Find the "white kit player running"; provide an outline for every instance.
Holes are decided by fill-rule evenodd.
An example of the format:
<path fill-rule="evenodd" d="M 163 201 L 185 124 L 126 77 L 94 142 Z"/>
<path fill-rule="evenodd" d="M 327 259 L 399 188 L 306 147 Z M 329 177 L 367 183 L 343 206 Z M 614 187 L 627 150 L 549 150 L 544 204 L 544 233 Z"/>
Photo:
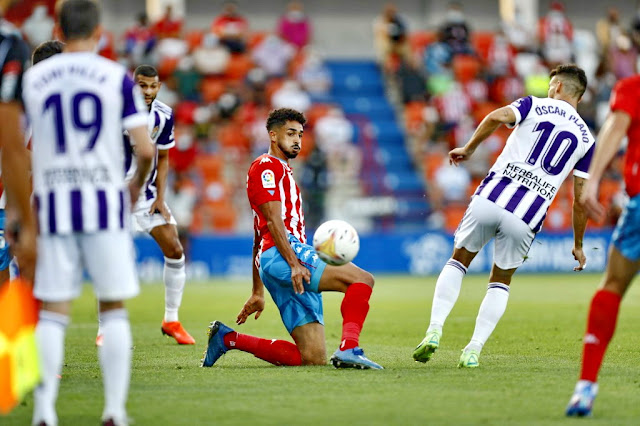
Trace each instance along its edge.
<path fill-rule="evenodd" d="M 84 268 L 88 273 L 100 304 L 104 341 L 98 352 L 104 384 L 105 399 L 102 420 L 107 425 L 127 425 L 126 403 L 130 378 L 132 337 L 127 312 L 122 301 L 138 294 L 139 288 L 135 269 L 133 244 L 129 227 L 131 201 L 137 199 L 153 158 L 154 149 L 147 130 L 147 113 L 140 89 L 127 75 L 125 67 L 94 54 L 101 33 L 99 8 L 93 0 L 66 0 L 59 10 L 59 25 L 66 45 L 64 52 L 39 63 L 25 73 L 23 100 L 32 131 L 32 157 L 34 202 L 39 226 L 38 251 L 34 295 L 42 301 L 36 332 L 41 361 L 42 381 L 34 393 L 33 424 L 56 425 L 58 421 L 55 407 L 63 364 L 65 331 L 68 324 L 71 301 L 81 294 Z M 138 171 L 128 186 L 123 177 L 124 150 L 122 140 L 122 130 L 127 130 L 137 146 Z"/>
<path fill-rule="evenodd" d="M 463 279 L 471 262 L 483 246 L 495 238 L 494 261 L 486 295 L 480 307 L 471 341 L 463 350 L 459 362 L 459 367 L 473 368 L 478 366 L 480 352 L 506 309 L 512 276 L 525 259 L 536 234 L 540 231 L 550 205 L 568 174 L 573 170 L 575 200 L 579 199 L 586 181 L 595 141 L 587 126 L 575 109 L 586 88 L 587 81 L 584 71 L 574 65 L 561 65 L 552 70 L 547 98 L 525 97 L 492 112 L 483 119 L 466 146 L 452 150 L 449 154 L 451 164 L 457 165 L 471 157 L 477 146 L 502 124 L 512 127 L 517 126 L 508 139 L 505 147 L 486 177 L 478 187 L 455 234 L 453 255 L 444 267 L 437 280 L 429 325 L 426 336 L 413 352 L 413 358 L 420 362 L 427 362 L 439 346 L 443 326 L 458 297 Z M 582 270 L 587 262 L 581 246 L 586 226 L 586 215 L 581 206 L 573 201 L 574 258 L 580 263 L 574 270 Z"/>
<path fill-rule="evenodd" d="M 164 254 L 164 264 L 163 279 L 165 287 L 165 312 L 161 327 L 161 333 L 174 338 L 179 344 L 195 344 L 195 340 L 183 327 L 179 321 L 178 315 L 186 280 L 184 251 L 178 236 L 177 224 L 164 198 L 169 166 L 168 150 L 175 146 L 174 135 L 174 119 L 172 109 L 168 106 L 155 98 L 161 86 L 157 70 L 149 65 L 141 65 L 134 71 L 134 81 L 140 86 L 150 113 L 148 119 L 148 131 L 156 147 L 156 153 L 153 164 L 133 211 L 133 230 L 150 233 Z M 125 134 L 125 171 L 128 180 L 135 174 L 135 148 L 130 142 L 129 137 Z M 100 346 L 102 338 L 100 328 L 96 340 L 96 345 Z"/>

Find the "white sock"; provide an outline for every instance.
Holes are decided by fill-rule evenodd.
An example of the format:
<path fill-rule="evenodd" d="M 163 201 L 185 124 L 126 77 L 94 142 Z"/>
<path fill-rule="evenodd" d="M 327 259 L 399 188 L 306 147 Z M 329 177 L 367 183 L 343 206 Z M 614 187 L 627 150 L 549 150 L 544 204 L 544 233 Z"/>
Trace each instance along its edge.
<path fill-rule="evenodd" d="M 180 259 L 173 259 L 165 257 L 163 276 L 165 287 L 165 309 L 164 322 L 170 322 L 178 321 L 178 310 L 181 304 L 186 279 L 185 262 L 184 254 Z"/>
<path fill-rule="evenodd" d="M 427 332 L 436 330 L 441 332 L 443 325 L 456 302 L 460 292 L 462 281 L 468 269 L 461 263 L 453 259 L 449 259 L 442 270 L 439 276 L 436 284 L 432 306 L 430 324 Z"/>
<path fill-rule="evenodd" d="M 66 328 L 69 322 L 68 316 L 48 311 L 40 311 L 38 323 L 36 327 L 36 340 L 39 348 L 41 371 L 41 382 L 34 392 L 34 402 L 33 423 L 37 424 L 43 421 L 48 425 L 57 425 L 57 417 L 55 408 L 64 356 L 64 341 Z"/>
<path fill-rule="evenodd" d="M 490 283 L 486 294 L 483 300 L 479 310 L 473 335 L 471 340 L 464 350 L 477 350 L 479 353 L 495 328 L 500 319 L 505 312 L 509 296 L 509 286 L 502 283 Z"/>
<path fill-rule="evenodd" d="M 117 421 L 127 422 L 126 403 L 129 386 L 132 352 L 132 336 L 126 309 L 115 309 L 101 313 L 102 323 L 103 345 L 97 349 L 103 376 L 105 405 L 102 420 L 112 418 Z"/>

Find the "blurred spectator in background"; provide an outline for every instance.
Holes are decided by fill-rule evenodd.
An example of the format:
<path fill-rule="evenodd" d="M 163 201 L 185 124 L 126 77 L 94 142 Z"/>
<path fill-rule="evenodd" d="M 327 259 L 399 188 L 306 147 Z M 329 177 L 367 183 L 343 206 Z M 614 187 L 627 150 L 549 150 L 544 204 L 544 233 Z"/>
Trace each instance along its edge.
<path fill-rule="evenodd" d="M 452 52 L 449 44 L 444 42 L 444 35 L 441 31 L 438 35 L 439 39 L 427 46 L 424 52 L 424 59 L 423 59 L 425 71 L 430 75 L 449 73 L 452 57 Z"/>
<path fill-rule="evenodd" d="M 199 102 L 201 98 L 200 93 L 200 86 L 202 78 L 202 74 L 195 69 L 195 62 L 193 57 L 189 56 L 186 56 L 179 60 L 177 67 L 173 74 L 173 78 L 178 92 L 181 98 L 188 101 Z"/>
<path fill-rule="evenodd" d="M 450 47 L 452 55 L 463 54 L 473 54 L 473 49 L 470 44 L 470 30 L 467 24 L 462 5 L 456 2 L 450 2 L 445 17 L 445 21 L 440 30 L 442 34 L 442 41 Z"/>
<path fill-rule="evenodd" d="M 193 57 L 195 64 L 195 69 L 200 73 L 204 75 L 214 75 L 223 74 L 227 67 L 231 56 L 229 51 L 225 46 L 221 45 L 217 36 L 212 33 L 204 34 L 201 45 L 194 50 Z"/>
<path fill-rule="evenodd" d="M 632 21 L 631 26 L 631 37 L 635 47 L 640 50 L 640 2 L 637 6 L 636 13 Z"/>
<path fill-rule="evenodd" d="M 54 21 L 48 14 L 48 7 L 43 3 L 36 3 L 31 14 L 24 22 L 21 29 L 26 39 L 29 43 L 32 49 L 44 42 L 51 40 L 54 26 Z"/>
<path fill-rule="evenodd" d="M 165 14 L 161 18 L 153 24 L 153 31 L 158 39 L 173 38 L 180 38 L 181 36 L 183 24 L 183 20 L 176 16 L 171 5 L 166 6 Z"/>
<path fill-rule="evenodd" d="M 233 53 L 243 53 L 246 49 L 246 42 L 248 35 L 249 27 L 247 19 L 239 13 L 235 2 L 231 1 L 224 2 L 222 13 L 214 19 L 210 30 L 219 37 L 221 43 L 227 47 Z"/>
<path fill-rule="evenodd" d="M 572 53 L 573 27 L 565 12 L 565 8 L 562 2 L 555 0 L 551 2 L 550 9 L 546 15 L 540 19 L 539 26 L 539 36 L 542 55 L 547 63 L 548 67 L 553 68 L 559 64 L 571 62 L 572 58 Z"/>
<path fill-rule="evenodd" d="M 638 53 L 629 36 L 624 33 L 620 33 L 609 47 L 607 61 L 611 71 L 618 80 L 631 76 L 637 73 L 637 67 Z"/>
<path fill-rule="evenodd" d="M 130 68 L 136 67 L 140 64 L 153 62 L 148 58 L 156 44 L 156 38 L 152 30 L 149 26 L 147 16 L 145 12 L 140 12 L 137 17 L 137 22 L 131 27 L 127 29 L 124 35 L 124 52 L 128 59 Z"/>
<path fill-rule="evenodd" d="M 325 195 L 327 188 L 327 156 L 316 144 L 302 166 L 300 178 L 300 184 L 302 189 L 305 215 L 305 224 L 308 228 L 313 229 L 317 228 L 324 220 L 325 212 Z"/>
<path fill-rule="evenodd" d="M 619 10 L 613 7 L 610 7 L 607 12 L 607 16 L 600 19 L 596 24 L 596 34 L 598 42 L 600 46 L 600 52 L 606 55 L 610 47 L 623 30 L 619 21 Z"/>
<path fill-rule="evenodd" d="M 401 63 L 397 71 L 396 76 L 400 90 L 401 98 L 403 105 L 413 101 L 424 101 L 429 97 L 426 88 L 426 78 L 422 71 L 419 67 L 413 65 L 413 61 L 406 61 Z"/>
<path fill-rule="evenodd" d="M 291 108 L 304 113 L 308 110 L 311 105 L 311 100 L 309 94 L 302 89 L 297 81 L 293 80 L 286 80 L 283 84 L 273 95 L 271 99 L 272 109 L 287 108 Z"/>
<path fill-rule="evenodd" d="M 331 76 L 320 55 L 308 47 L 304 51 L 304 59 L 297 72 L 296 77 L 304 89 L 313 96 L 319 96 L 327 94 L 331 87 Z"/>
<path fill-rule="evenodd" d="M 513 18 L 510 22 L 502 21 L 502 28 L 510 43 L 518 52 L 529 51 L 534 51 L 534 39 L 533 32 L 525 19 L 520 7 L 516 4 L 514 7 L 514 14 Z"/>
<path fill-rule="evenodd" d="M 296 47 L 298 49 L 305 47 L 311 40 L 312 28 L 310 20 L 304 12 L 304 7 L 302 3 L 298 1 L 293 1 L 288 4 L 286 12 L 280 19 L 277 25 L 277 33 L 282 39 Z"/>
<path fill-rule="evenodd" d="M 514 58 L 515 56 L 510 43 L 504 31 L 499 30 L 495 35 L 488 51 L 487 64 L 487 71 L 490 77 L 495 78 L 510 75 L 514 72 L 513 67 Z"/>
<path fill-rule="evenodd" d="M 193 220 L 193 213 L 197 198 L 197 192 L 193 182 L 190 181 L 186 173 L 182 172 L 176 172 L 172 184 L 168 186 L 165 197 L 166 202 L 171 210 L 176 221 L 179 239 L 184 249 L 185 257 L 189 259 L 189 228 Z"/>
<path fill-rule="evenodd" d="M 410 51 L 407 39 L 407 26 L 403 18 L 398 14 L 396 6 L 392 3 L 387 3 L 384 8 L 382 14 L 375 19 L 373 28 L 374 36 L 374 46 L 378 61 L 386 71 L 392 71 L 399 62 L 409 60 L 410 56 Z"/>
<path fill-rule="evenodd" d="M 289 63 L 296 53 L 295 47 L 275 34 L 269 34 L 253 49 L 252 54 L 253 62 L 264 70 L 269 78 L 278 77 L 282 77 L 286 75 Z"/>
<path fill-rule="evenodd" d="M 316 144 L 321 150 L 329 155 L 333 155 L 343 150 L 350 145 L 353 138 L 354 130 L 353 125 L 345 116 L 342 110 L 338 107 L 333 107 L 324 115 L 318 119 L 314 127 L 315 139 Z"/>

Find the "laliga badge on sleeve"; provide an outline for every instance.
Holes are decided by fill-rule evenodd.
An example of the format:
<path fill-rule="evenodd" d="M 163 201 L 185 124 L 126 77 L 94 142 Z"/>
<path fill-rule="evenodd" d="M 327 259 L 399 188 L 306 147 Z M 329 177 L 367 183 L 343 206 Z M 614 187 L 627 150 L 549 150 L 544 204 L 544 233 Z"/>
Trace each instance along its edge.
<path fill-rule="evenodd" d="M 269 189 L 270 188 L 276 188 L 275 177 L 274 173 L 271 169 L 267 169 L 262 172 L 261 177 L 262 184 L 263 188 Z"/>

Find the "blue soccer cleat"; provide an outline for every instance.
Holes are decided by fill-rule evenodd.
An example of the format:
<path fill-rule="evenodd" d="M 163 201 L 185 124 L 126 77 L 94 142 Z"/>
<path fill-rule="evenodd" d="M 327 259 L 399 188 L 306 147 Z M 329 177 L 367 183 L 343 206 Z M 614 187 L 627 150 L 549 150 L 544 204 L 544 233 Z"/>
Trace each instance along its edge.
<path fill-rule="evenodd" d="M 222 323 L 218 321 L 213 321 L 208 328 L 208 344 L 201 361 L 201 367 L 211 367 L 221 356 L 227 352 L 227 349 L 224 343 L 224 335 L 233 331 L 233 330 Z"/>
<path fill-rule="evenodd" d="M 332 356 L 330 360 L 335 368 L 345 368 L 368 369 L 383 369 L 382 366 L 370 360 L 364 355 L 364 351 L 359 347 L 355 347 L 355 348 L 344 350 L 337 349 Z"/>
<path fill-rule="evenodd" d="M 591 416 L 594 399 L 597 395 L 598 391 L 598 384 L 590 381 L 582 380 L 577 383 L 577 385 L 566 409 L 566 415 L 569 416 L 586 417 Z"/>

